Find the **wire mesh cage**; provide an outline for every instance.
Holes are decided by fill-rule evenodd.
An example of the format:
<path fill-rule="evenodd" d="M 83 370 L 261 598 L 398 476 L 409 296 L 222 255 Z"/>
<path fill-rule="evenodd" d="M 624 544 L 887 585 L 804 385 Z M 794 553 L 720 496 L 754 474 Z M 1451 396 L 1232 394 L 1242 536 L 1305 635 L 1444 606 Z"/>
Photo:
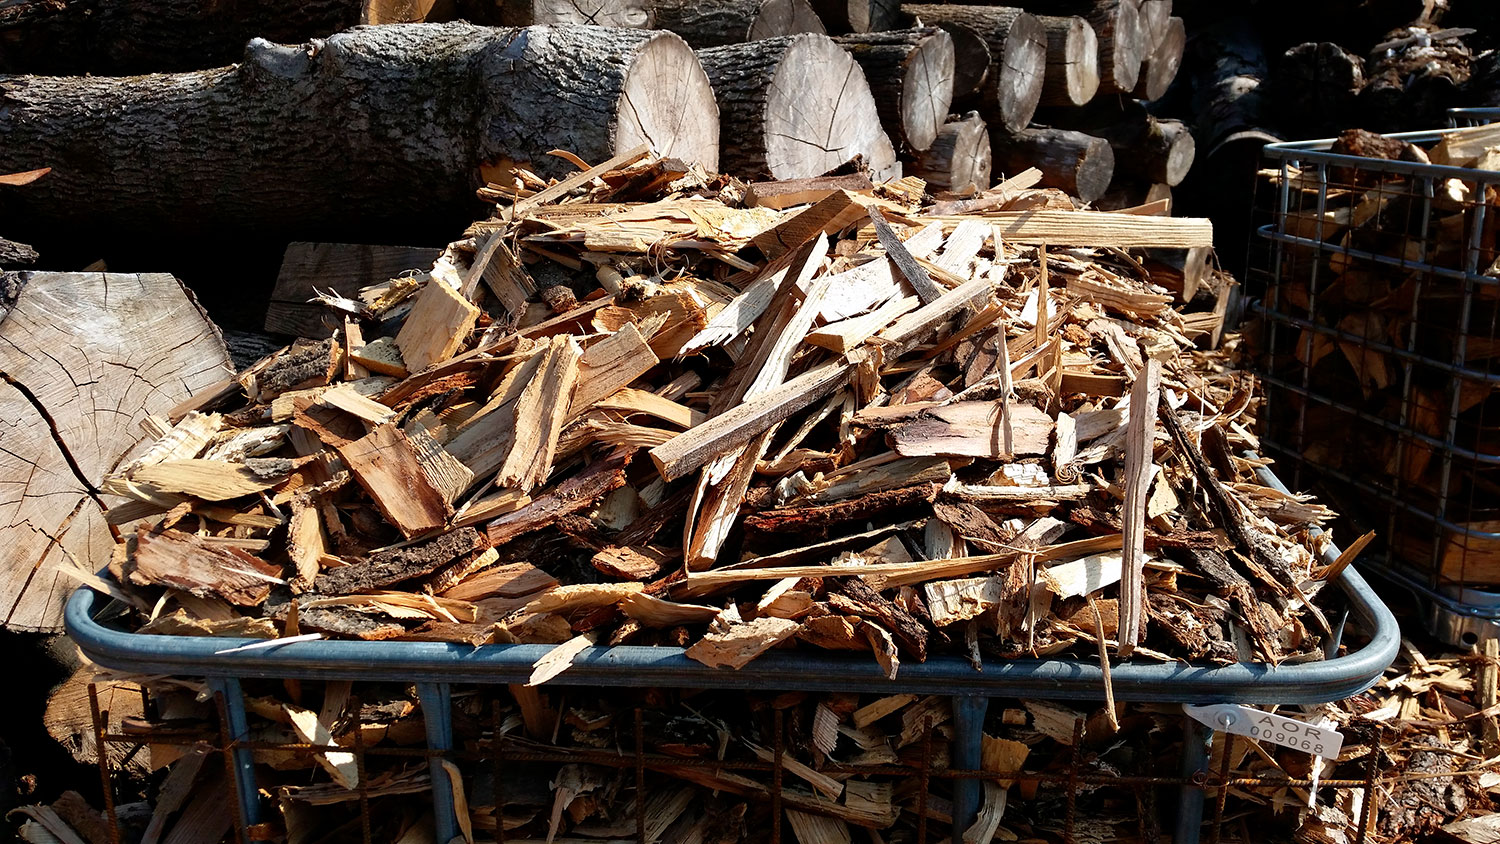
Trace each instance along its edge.
<path fill-rule="evenodd" d="M 1265 384 L 1266 403 L 1261 416 L 1264 448 L 1278 458 L 1294 487 L 1315 485 L 1359 526 L 1380 532 L 1385 554 L 1368 558 L 1377 572 L 1413 589 L 1424 599 L 1432 632 L 1452 644 L 1469 644 L 1500 632 L 1500 393 L 1500 332 L 1499 171 L 1430 164 L 1406 147 L 1388 159 L 1334 153 L 1334 141 L 1269 144 L 1261 195 L 1272 203 L 1252 282 L 1264 285 L 1255 365 Z M 1440 131 L 1385 136 L 1421 148 L 1440 141 Z M 1483 115 L 1464 114 L 1455 121 L 1482 123 Z"/>

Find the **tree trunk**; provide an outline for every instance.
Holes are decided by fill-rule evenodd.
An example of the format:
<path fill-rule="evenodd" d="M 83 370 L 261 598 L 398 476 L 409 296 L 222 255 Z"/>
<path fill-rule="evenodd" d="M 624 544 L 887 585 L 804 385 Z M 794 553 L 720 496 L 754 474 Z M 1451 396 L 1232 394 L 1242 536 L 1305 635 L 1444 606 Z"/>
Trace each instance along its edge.
<path fill-rule="evenodd" d="M 1141 0 L 1139 4 L 1139 24 L 1142 35 L 1143 55 L 1148 56 L 1153 53 L 1167 35 L 1173 4 L 1172 0 Z"/>
<path fill-rule="evenodd" d="M 1047 64 L 1040 102 L 1044 106 L 1081 106 L 1091 101 L 1099 89 L 1100 79 L 1098 63 L 1099 51 L 1097 37 L 1092 27 L 1084 18 L 1076 16 L 1039 16 L 1047 35 Z"/>
<path fill-rule="evenodd" d="M 914 151 L 927 150 L 948 116 L 951 103 L 954 71 L 953 41 L 946 31 L 936 27 L 845 35 L 834 38 L 862 68 L 875 100 L 880 119 L 893 140 Z"/>
<path fill-rule="evenodd" d="M 1086 18 L 1095 31 L 1099 48 L 1100 94 L 1129 93 L 1135 88 L 1147 50 L 1140 20 L 1140 0 L 1026 0 L 1025 6 L 1034 12 L 1055 15 L 1078 15 Z"/>
<path fill-rule="evenodd" d="M 545 152 L 563 147 L 592 162 L 649 142 L 661 153 L 717 167 L 717 126 L 712 90 L 688 45 L 669 33 L 585 27 L 490 29 L 460 23 L 356 28 L 317 45 L 286 47 L 253 40 L 239 66 L 185 74 L 118 79 L 17 77 L 0 80 L 0 173 L 51 165 L 53 173 L 23 190 L 0 194 L 0 215 L 32 229 L 60 225 L 188 234 L 232 227 L 240 231 L 279 231 L 329 239 L 362 227 L 443 216 L 473 220 L 481 165 L 523 161 L 545 175 L 564 172 L 568 165 Z"/>
<path fill-rule="evenodd" d="M 1163 37 L 1143 62 L 1133 96 L 1147 101 L 1155 101 L 1165 96 L 1180 68 L 1186 45 L 1186 28 L 1182 18 L 1170 17 Z"/>
<path fill-rule="evenodd" d="M 1355 107 L 1358 95 L 1365 83 L 1363 62 L 1360 57 L 1331 42 L 1308 42 L 1287 50 L 1273 68 L 1273 79 L 1276 95 L 1274 100 L 1284 125 L 1304 127 L 1306 137 L 1322 137 L 1336 134 L 1357 123 Z"/>
<path fill-rule="evenodd" d="M 507 26 L 525 26 L 549 24 L 573 24 L 625 28 L 657 29 L 654 5 L 650 0 L 505 0 L 500 5 L 497 23 Z"/>
<path fill-rule="evenodd" d="M 0 5 L 0 72 L 60 75 L 124 75 L 149 72 L 196 70 L 226 65 L 239 59 L 249 39 L 260 36 L 274 42 L 294 43 L 331 35 L 361 22 L 363 0 L 259 0 L 255 2 L 206 3 L 201 0 L 20 0 Z"/>
<path fill-rule="evenodd" d="M 896 29 L 899 25 L 899 0 L 809 0 L 830 34 L 870 33 Z"/>
<path fill-rule="evenodd" d="M 910 166 L 910 174 L 926 180 L 930 192 L 955 192 L 982 191 L 991 184 L 992 152 L 989 132 L 982 118 L 976 113 L 971 112 L 962 119 L 946 123 L 939 131 L 933 144 L 926 150 L 916 155 Z"/>
<path fill-rule="evenodd" d="M 991 62 L 980 96 L 981 112 L 1011 133 L 1024 129 L 1034 114 L 1040 99 L 1046 68 L 1046 33 L 1037 17 L 1016 8 L 1000 7 L 903 4 L 902 11 L 926 24 L 959 24 L 969 27 L 983 38 L 990 52 Z"/>
<path fill-rule="evenodd" d="M 1102 196 L 1109 187 L 1115 168 L 1115 156 L 1107 140 L 1075 131 L 1044 128 L 1024 130 L 1012 136 L 997 136 L 993 138 L 994 163 L 1003 173 L 1014 174 L 1031 167 L 1039 168 L 1043 175 L 1041 186 L 1058 188 L 1085 202 L 1091 202 Z"/>
<path fill-rule="evenodd" d="M 1143 184 L 1162 183 L 1170 187 L 1178 185 L 1186 176 L 1194 161 L 1196 146 L 1190 129 L 1180 121 L 1157 119 L 1139 101 L 1104 98 L 1084 108 L 1047 110 L 1042 116 L 1049 125 L 1090 134 L 1107 140 L 1115 153 L 1117 175 L 1126 180 Z"/>
<path fill-rule="evenodd" d="M 675 32 L 696 49 L 723 46 L 805 33 L 826 34 L 826 28 L 807 0 L 727 0 L 723 2 L 705 3 L 700 0 L 653 0 L 657 27 Z"/>
<path fill-rule="evenodd" d="M 722 125 L 729 129 L 721 139 L 720 159 L 724 171 L 745 179 L 786 180 L 823 175 L 860 155 L 877 182 L 900 175 L 892 143 L 881 128 L 876 106 L 862 71 L 845 50 L 825 35 L 804 34 L 701 50 L 698 54 L 718 101 Z"/>
<path fill-rule="evenodd" d="M 78 583 L 60 569 L 97 570 L 109 560 L 114 544 L 97 487 L 146 438 L 139 426 L 147 415 L 165 416 L 176 404 L 233 374 L 222 337 L 190 294 L 172 276 L 83 273 L 13 273 L 6 277 L 21 288 L 15 305 L 0 323 L 0 415 L 4 444 L 0 456 L 0 533 L 6 537 L 6 550 L 0 557 L 0 594 L 6 595 L 0 625 L 23 632 L 60 630 L 63 601 Z"/>

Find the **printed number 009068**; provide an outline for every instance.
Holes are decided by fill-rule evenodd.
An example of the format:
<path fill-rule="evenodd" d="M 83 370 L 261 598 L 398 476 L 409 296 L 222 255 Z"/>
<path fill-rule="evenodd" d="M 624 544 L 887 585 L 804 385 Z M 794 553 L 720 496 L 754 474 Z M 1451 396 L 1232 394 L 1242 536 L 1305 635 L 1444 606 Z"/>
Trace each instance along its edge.
<path fill-rule="evenodd" d="M 1251 726 L 1249 732 L 1253 737 L 1269 739 L 1284 745 L 1310 751 L 1317 754 L 1321 754 L 1323 750 L 1323 745 L 1307 739 L 1299 739 L 1297 736 L 1278 731 Z"/>

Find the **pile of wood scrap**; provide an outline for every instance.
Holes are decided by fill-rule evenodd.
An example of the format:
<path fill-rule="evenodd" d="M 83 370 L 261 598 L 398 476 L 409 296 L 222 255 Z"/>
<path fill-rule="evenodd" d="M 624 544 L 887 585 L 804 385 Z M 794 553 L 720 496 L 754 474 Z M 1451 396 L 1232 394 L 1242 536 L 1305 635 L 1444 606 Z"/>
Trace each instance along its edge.
<path fill-rule="evenodd" d="M 1494 279 L 1500 278 L 1495 213 L 1500 206 L 1500 126 L 1447 131 L 1428 148 L 1359 129 L 1342 132 L 1329 151 L 1370 160 L 1372 164 L 1264 170 L 1270 189 L 1288 197 L 1279 230 L 1301 241 L 1278 248 L 1277 282 L 1267 291 L 1268 325 L 1256 365 L 1276 379 L 1265 430 L 1275 441 L 1301 454 L 1311 466 L 1356 477 L 1395 498 L 1377 501 L 1362 493 L 1370 524 L 1385 528 L 1391 513 L 1399 514 L 1391 540 L 1403 557 L 1438 572 L 1441 582 L 1500 584 L 1500 543 L 1485 535 L 1497 530 L 1492 459 L 1500 450 L 1492 420 L 1500 399 L 1494 389 L 1495 315 Z M 1473 178 L 1380 169 L 1385 160 L 1468 168 Z M 1435 548 L 1433 517 L 1413 518 L 1409 508 L 1445 519 L 1441 540 Z M 1454 273 L 1490 278 L 1468 283 Z"/>
<path fill-rule="evenodd" d="M 800 844 L 856 840 L 870 833 L 890 841 L 935 841 L 946 837 L 952 810 L 952 781 L 937 773 L 952 766 L 956 723 L 947 698 L 911 695 L 527 688 L 455 689 L 453 719 L 459 747 L 449 760 L 467 840 L 633 841 L 643 831 L 646 841 L 767 841 L 774 822 Z M 1281 715 L 1331 726 L 1345 736 L 1336 761 L 1252 739 L 1215 734 L 1207 769 L 1206 841 L 1398 842 L 1423 839 L 1480 844 L 1493 840 L 1500 781 L 1494 641 L 1484 650 L 1426 656 L 1409 641 L 1383 681 L 1359 696 L 1335 704 L 1281 709 Z M 1183 712 L 1171 705 L 1122 704 L 1117 713 L 1085 703 L 995 699 L 984 721 L 980 769 L 998 777 L 983 785 L 979 816 L 969 838 L 978 841 L 1160 840 L 1171 828 L 1177 781 L 1143 784 L 1139 777 L 1178 777 Z M 266 828 L 291 844 L 358 835 L 364 823 L 374 841 L 417 841 L 431 832 L 427 761 L 407 756 L 424 742 L 423 712 L 409 685 L 342 682 L 246 685 L 261 787 L 276 807 Z M 216 841 L 231 825 L 224 769 L 205 749 L 217 740 L 214 706 L 201 682 L 134 678 L 151 686 L 154 716 L 127 713 L 116 732 L 135 738 L 134 765 L 167 772 L 148 800 L 133 793 L 130 778 L 118 773 L 116 813 L 127 840 Z M 25 811 L 24 840 L 106 842 L 104 814 L 75 795 Z M 115 704 L 128 703 L 125 678 L 116 678 Z M 1233 782 L 1218 813 L 1221 776 Z"/>
<path fill-rule="evenodd" d="M 1084 211 L 1025 172 L 974 199 L 926 204 L 920 180 L 853 187 L 851 178 L 752 185 L 640 153 L 546 187 L 525 174 L 486 192 L 503 202 L 423 274 L 322 301 L 341 327 L 331 338 L 301 340 L 150 422 L 161 439 L 100 483 L 121 534 L 105 579 L 78 576 L 131 606 L 143 633 L 542 643 L 675 645 L 708 665 L 739 667 L 775 646 L 861 651 L 895 677 L 901 663 L 945 651 L 982 659 L 1067 653 L 1097 659 L 1106 647 L 1150 659 L 1279 661 L 1316 653 L 1330 629 L 1314 600 L 1333 574 L 1314 564 L 1322 541 L 1306 531 L 1330 515 L 1318 504 L 1256 484 L 1248 423 L 1254 387 L 1205 348 L 1218 336 L 1222 313 L 1181 313 L 1153 254 L 1206 247 L 1212 234 L 1206 220 Z"/>

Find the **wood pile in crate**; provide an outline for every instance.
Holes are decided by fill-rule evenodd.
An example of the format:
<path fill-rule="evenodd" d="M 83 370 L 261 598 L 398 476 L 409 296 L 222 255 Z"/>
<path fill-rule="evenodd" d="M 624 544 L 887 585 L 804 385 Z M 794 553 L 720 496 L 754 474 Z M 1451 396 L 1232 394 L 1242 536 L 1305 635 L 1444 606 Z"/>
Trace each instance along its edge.
<path fill-rule="evenodd" d="M 457 750 L 448 757 L 463 829 L 476 840 L 633 841 L 641 828 L 647 841 L 765 842 L 782 822 L 782 840 L 819 844 L 871 836 L 898 841 L 942 840 L 952 818 L 952 785 L 940 772 L 953 766 L 954 715 L 946 698 L 914 695 L 533 688 L 515 686 L 508 690 L 456 688 L 452 703 Z M 1336 729 L 1344 736 L 1338 759 L 1324 759 L 1241 736 L 1215 734 L 1208 762 L 1204 839 L 1244 842 L 1286 840 L 1341 842 L 1427 840 L 1486 844 L 1500 826 L 1495 799 L 1500 793 L 1497 648 L 1492 640 L 1479 652 L 1424 653 L 1410 643 L 1373 689 L 1335 704 L 1280 709 L 1279 714 Z M 1124 778 L 1178 776 L 1183 716 L 1180 707 L 994 699 L 984 721 L 980 769 L 990 775 L 970 838 L 981 841 L 1151 840 L 1170 827 L 1175 781 L 1132 788 Z M 425 734 L 423 710 L 408 684 L 248 681 L 249 719 L 260 783 L 273 809 L 264 830 L 299 844 L 336 834 L 355 841 L 367 827 L 372 841 L 431 841 L 430 769 L 419 753 Z M 116 813 L 128 841 L 217 841 L 231 829 L 230 792 L 220 760 L 206 749 L 218 741 L 207 687 L 195 680 L 108 676 L 97 677 L 114 732 L 133 740 L 110 745 L 118 757 Z M 107 814 L 74 792 L 14 814 L 26 842 L 107 841 Z M 49 722 L 92 739 L 87 700 L 73 694 L 49 706 Z M 155 770 L 161 786 L 141 793 L 124 766 Z M 135 685 L 150 687 L 153 711 L 141 711 Z"/>
<path fill-rule="evenodd" d="M 1402 514 L 1390 539 L 1399 555 L 1446 583 L 1500 584 L 1500 545 L 1465 533 L 1500 530 L 1493 504 L 1493 470 L 1484 455 L 1500 455 L 1493 419 L 1496 406 L 1493 388 L 1496 299 L 1493 286 L 1432 273 L 1429 267 L 1461 272 L 1474 261 L 1478 276 L 1500 275 L 1500 252 L 1496 246 L 1496 170 L 1500 170 L 1500 128 L 1491 126 L 1450 131 L 1429 149 L 1360 129 L 1343 132 L 1328 151 L 1336 154 L 1474 169 L 1478 181 L 1322 164 L 1320 172 L 1287 168 L 1263 172 L 1272 191 L 1289 191 L 1283 230 L 1319 246 L 1289 244 L 1281 248 L 1279 282 L 1267 295 L 1271 321 L 1279 333 L 1276 348 L 1260 348 L 1263 369 L 1310 392 L 1312 399 L 1281 388 L 1266 429 L 1282 444 L 1299 443 L 1308 464 L 1360 477 L 1422 512 L 1442 514 L 1458 531 Z M 1383 503 L 1367 501 L 1370 516 L 1384 528 Z M 1311 318 L 1317 330 L 1288 321 Z M 1358 411 L 1387 424 L 1354 419 Z"/>
<path fill-rule="evenodd" d="M 161 440 L 102 480 L 109 523 L 122 529 L 106 581 L 77 575 L 133 606 L 143 632 L 563 644 L 563 655 L 589 644 L 674 644 L 708 665 L 739 667 L 775 646 L 860 651 L 890 674 L 940 651 L 983 659 L 1066 654 L 1097 660 L 1105 647 L 1150 658 L 1277 662 L 1316 651 L 1331 629 L 1312 600 L 1334 572 L 1315 565 L 1322 506 L 1257 485 L 1246 457 L 1254 385 L 1229 370 L 1217 346 L 1229 284 L 1218 273 L 1189 292 L 1189 253 L 1212 239 L 1206 220 L 1076 210 L 1075 201 L 1024 173 L 972 199 L 929 202 L 915 178 L 872 187 L 863 175 L 749 184 L 638 151 L 549 186 L 524 171 L 484 192 L 501 205 L 420 275 L 320 298 L 337 328 L 331 337 L 303 339 L 157 419 Z"/>

